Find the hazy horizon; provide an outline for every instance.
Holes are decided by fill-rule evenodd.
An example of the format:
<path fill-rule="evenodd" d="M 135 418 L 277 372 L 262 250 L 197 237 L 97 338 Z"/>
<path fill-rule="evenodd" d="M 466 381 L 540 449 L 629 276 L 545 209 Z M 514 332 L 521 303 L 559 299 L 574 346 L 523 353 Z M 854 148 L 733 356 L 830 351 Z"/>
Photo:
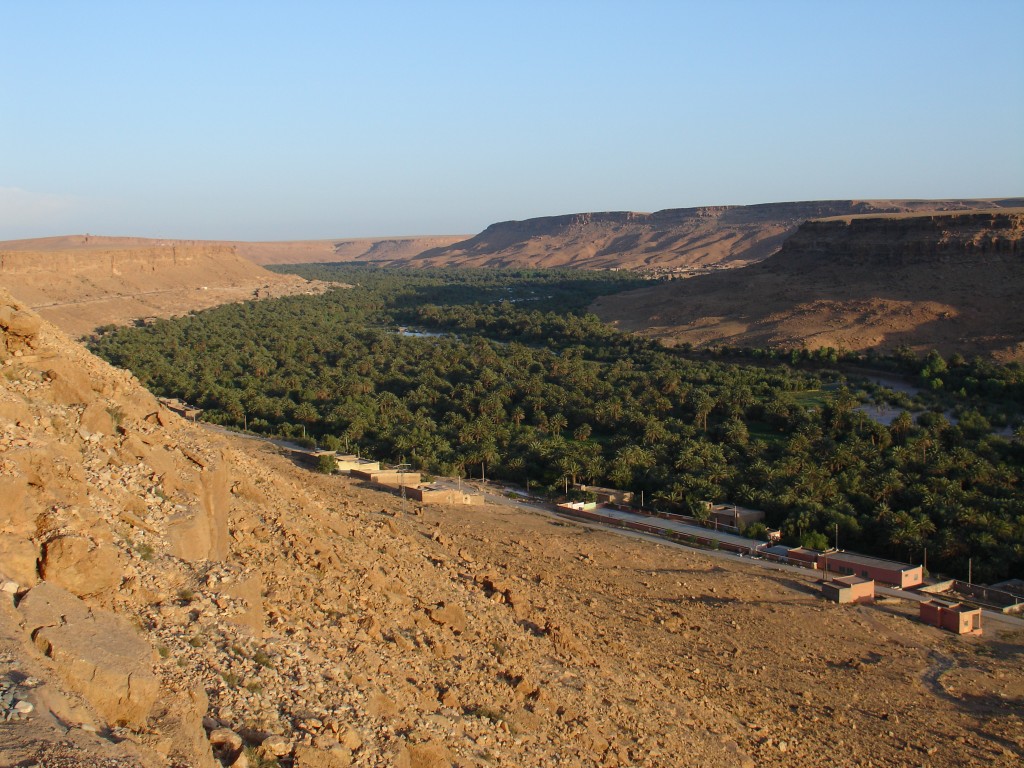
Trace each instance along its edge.
<path fill-rule="evenodd" d="M 1024 194 L 1024 62 L 1024 4 L 1007 0 L 977 2 L 754 3 L 638 2 L 627 7 L 605 2 L 520 3 L 509 6 L 460 2 L 360 4 L 239 2 L 156 5 L 123 2 L 15 4 L 0 11 L 5 108 L 0 116 L 0 240 L 76 234 L 254 241 L 473 234 L 496 222 L 590 211 L 632 211 L 829 199 L 927 199 L 1015 197 Z"/>

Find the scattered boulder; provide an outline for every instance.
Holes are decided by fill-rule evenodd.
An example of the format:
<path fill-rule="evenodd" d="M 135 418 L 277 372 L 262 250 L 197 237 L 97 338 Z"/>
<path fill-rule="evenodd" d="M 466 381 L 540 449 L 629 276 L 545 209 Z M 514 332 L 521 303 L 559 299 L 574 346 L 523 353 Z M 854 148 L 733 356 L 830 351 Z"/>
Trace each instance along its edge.
<path fill-rule="evenodd" d="M 209 735 L 209 742 L 213 749 L 214 755 L 224 765 L 235 765 L 242 755 L 244 744 L 242 737 L 230 729 L 221 727 L 211 731 Z"/>
<path fill-rule="evenodd" d="M 92 434 L 112 434 L 115 426 L 113 415 L 117 410 L 108 406 L 102 400 L 95 400 L 87 405 L 82 414 L 80 420 L 81 428 Z"/>
<path fill-rule="evenodd" d="M 46 372 L 46 378 L 50 384 L 50 396 L 54 403 L 67 405 L 92 402 L 96 397 L 91 380 L 87 373 L 70 361 L 58 358 L 50 363 L 51 367 Z"/>
<path fill-rule="evenodd" d="M 348 768 L 351 764 L 351 755 L 349 751 L 340 747 L 330 750 L 326 750 L 310 746 L 303 745 L 295 747 L 293 768 Z"/>
<path fill-rule="evenodd" d="M 52 660 L 58 673 L 69 687 L 82 695 L 109 724 L 139 727 L 145 724 L 158 695 L 158 681 L 151 668 L 153 651 L 127 620 L 107 610 L 90 608 L 72 593 L 53 584 L 43 582 L 29 591 L 17 607 L 37 647 Z"/>
<path fill-rule="evenodd" d="M 25 347 L 34 347 L 38 335 L 41 328 L 41 319 L 33 313 L 20 309 L 8 304 L 3 304 L 0 308 L 0 326 L 6 333 L 6 348 L 11 351 Z"/>
<path fill-rule="evenodd" d="M 284 736 L 278 735 L 270 735 L 262 740 L 259 750 L 262 756 L 269 758 L 277 758 L 286 756 L 290 754 L 292 750 L 292 745 Z"/>
<path fill-rule="evenodd" d="M 77 536 L 62 536 L 48 542 L 45 546 L 41 569 L 41 574 L 44 579 L 66 589 L 80 597 L 99 593 L 118 586 L 122 580 L 123 570 L 116 548 L 107 544 L 93 545 L 88 539 Z"/>
<path fill-rule="evenodd" d="M 459 634 L 465 631 L 467 624 L 467 618 L 464 610 L 458 604 L 440 604 L 435 608 L 430 610 L 428 614 L 431 620 L 438 624 L 449 627 L 454 633 Z"/>

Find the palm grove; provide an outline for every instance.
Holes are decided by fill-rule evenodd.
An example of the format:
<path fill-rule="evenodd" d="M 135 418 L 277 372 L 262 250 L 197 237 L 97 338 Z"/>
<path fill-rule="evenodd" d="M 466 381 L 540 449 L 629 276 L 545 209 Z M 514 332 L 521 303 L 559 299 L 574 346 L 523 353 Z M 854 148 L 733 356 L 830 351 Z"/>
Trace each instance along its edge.
<path fill-rule="evenodd" d="M 555 494 L 577 481 L 642 491 L 650 507 L 697 511 L 701 500 L 730 501 L 763 509 L 790 541 L 821 547 L 837 532 L 844 547 L 918 561 L 927 547 L 931 570 L 964 576 L 969 558 L 981 580 L 1020 573 L 1024 564 L 1024 440 L 994 433 L 989 422 L 1018 418 L 1024 399 L 1024 375 L 1019 367 L 958 360 L 873 359 L 873 365 L 909 366 L 945 403 L 914 418 L 905 412 L 884 427 L 857 406 L 872 393 L 909 406 L 906 398 L 835 371 L 836 352 L 779 355 L 759 350 L 735 351 L 729 358 L 669 350 L 641 338 L 617 332 L 584 311 L 596 295 L 636 286 L 636 279 L 619 273 L 481 270 L 414 272 L 320 265 L 293 271 L 353 284 L 321 295 L 233 305 L 143 327 L 106 330 L 91 343 L 97 354 L 132 371 L 157 394 L 179 397 L 203 409 L 207 420 L 264 434 L 315 440 L 325 448 L 355 450 L 438 474 L 502 478 Z M 399 323 L 448 333 L 427 337 L 396 334 Z M 955 424 L 939 411 L 951 405 L 961 418 Z"/>

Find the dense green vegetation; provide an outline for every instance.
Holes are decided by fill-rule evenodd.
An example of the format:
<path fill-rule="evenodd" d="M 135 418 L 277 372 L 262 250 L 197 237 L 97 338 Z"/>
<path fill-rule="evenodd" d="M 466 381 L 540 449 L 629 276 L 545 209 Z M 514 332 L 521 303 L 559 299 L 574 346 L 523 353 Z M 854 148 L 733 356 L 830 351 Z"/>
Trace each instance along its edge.
<path fill-rule="evenodd" d="M 921 383 L 943 378 L 914 399 L 838 372 L 836 365 L 868 364 L 884 371 L 886 360 L 856 361 L 834 352 L 781 355 L 756 350 L 676 351 L 612 330 L 584 311 L 595 295 L 634 286 L 635 279 L 621 273 L 546 271 L 405 271 L 319 265 L 301 268 L 305 275 L 354 285 L 320 295 L 232 305 L 145 327 L 111 330 L 94 340 L 93 349 L 113 363 L 131 369 L 151 390 L 201 406 L 207 420 L 266 434 L 315 439 L 326 447 L 353 450 L 438 473 L 499 477 L 556 493 L 576 481 L 642 490 L 649 507 L 695 511 L 703 499 L 734 502 L 764 509 L 789 539 L 813 546 L 829 543 L 838 524 L 840 545 L 865 552 L 919 561 L 926 547 L 931 569 L 965 576 L 969 557 L 979 580 L 1020 573 L 1024 564 L 1024 443 L 992 432 L 988 413 L 1000 413 L 1005 423 L 1019 415 L 1020 369 L 930 358 Z M 885 427 L 857 407 L 872 396 L 923 411 L 916 419 L 905 411 Z M 430 337 L 400 335 L 399 325 L 445 333 Z M 963 411 L 956 425 L 940 412 L 949 406 Z M 947 389 L 945 381 L 962 383 L 963 392 Z"/>

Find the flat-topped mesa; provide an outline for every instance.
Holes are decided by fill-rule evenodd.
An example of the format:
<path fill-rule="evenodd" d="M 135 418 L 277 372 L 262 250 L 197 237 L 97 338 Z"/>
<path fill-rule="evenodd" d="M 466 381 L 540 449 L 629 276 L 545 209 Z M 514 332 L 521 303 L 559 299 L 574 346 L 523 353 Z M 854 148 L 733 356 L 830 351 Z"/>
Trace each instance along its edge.
<path fill-rule="evenodd" d="M 172 243 L 164 245 L 140 246 L 117 248 L 58 251 L 6 250 L 0 248 L 0 275 L 23 275 L 45 273 L 110 276 L 115 277 L 128 273 L 156 273 L 192 265 L 203 260 L 212 259 L 222 263 L 249 264 L 237 254 L 236 246 L 211 243 L 194 244 Z"/>
<path fill-rule="evenodd" d="M 101 325 L 125 323 L 148 317 L 168 317 L 229 302 L 318 290 L 310 282 L 296 276 L 276 274 L 247 260 L 239 243 L 186 240 L 165 240 L 81 235 L 0 242 L 0 285 L 16 293 L 20 299 L 71 334 L 88 334 Z"/>
<path fill-rule="evenodd" d="M 1002 208 L 1021 200 L 862 201 L 835 200 L 774 203 L 744 206 L 710 206 L 661 210 L 653 213 L 617 211 L 568 214 L 494 223 L 477 236 L 394 262 L 410 266 L 573 267 L 592 269 L 644 269 L 666 272 L 741 266 L 762 260 L 776 252 L 785 240 L 807 219 L 870 214 L 898 214 L 931 211 L 957 211 L 984 208 Z"/>

